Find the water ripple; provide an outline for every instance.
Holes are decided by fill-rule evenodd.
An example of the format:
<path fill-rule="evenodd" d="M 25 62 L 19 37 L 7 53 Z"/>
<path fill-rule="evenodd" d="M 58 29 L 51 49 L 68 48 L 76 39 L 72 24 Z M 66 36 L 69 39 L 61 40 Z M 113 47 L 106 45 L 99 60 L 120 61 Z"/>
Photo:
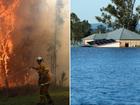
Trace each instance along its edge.
<path fill-rule="evenodd" d="M 110 48 L 106 49 L 86 48 L 72 48 L 71 63 L 71 104 L 74 105 L 140 105 L 140 53 L 140 49 L 135 48 L 133 49 L 125 49 L 119 48 L 121 49 Z"/>

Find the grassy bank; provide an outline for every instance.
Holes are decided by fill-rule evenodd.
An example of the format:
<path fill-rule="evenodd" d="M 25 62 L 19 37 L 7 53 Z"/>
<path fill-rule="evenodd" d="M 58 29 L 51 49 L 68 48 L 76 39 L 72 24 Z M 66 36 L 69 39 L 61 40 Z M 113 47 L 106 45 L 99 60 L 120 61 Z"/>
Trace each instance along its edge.
<path fill-rule="evenodd" d="M 0 105 L 36 105 L 38 103 L 39 99 L 39 94 L 36 93 L 36 94 L 22 96 L 8 97 L 9 98 L 1 96 L 0 97 Z M 54 104 L 57 105 L 69 105 L 69 92 L 68 88 L 55 88 L 50 90 L 50 96 L 51 94 L 53 101 L 54 99 Z"/>

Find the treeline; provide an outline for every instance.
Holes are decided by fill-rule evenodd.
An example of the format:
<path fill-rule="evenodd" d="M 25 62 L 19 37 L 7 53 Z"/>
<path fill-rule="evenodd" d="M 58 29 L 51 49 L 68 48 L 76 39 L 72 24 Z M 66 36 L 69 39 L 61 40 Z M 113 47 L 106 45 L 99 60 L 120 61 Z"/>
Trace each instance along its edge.
<path fill-rule="evenodd" d="M 71 13 L 71 43 L 73 44 L 77 44 L 77 43 L 82 41 L 82 37 L 83 38 L 92 34 L 97 33 L 105 33 L 109 31 L 109 29 L 107 29 L 107 27 L 101 24 L 98 25 L 96 29 L 92 29 L 92 25 L 86 20 L 81 21 L 79 17 L 74 13 Z"/>
<path fill-rule="evenodd" d="M 91 24 L 88 24 L 90 23 L 86 20 L 81 21 L 79 17 L 74 13 L 71 13 L 71 43 L 74 44 L 80 41 L 81 41 L 81 39 L 91 34 L 92 33 Z"/>

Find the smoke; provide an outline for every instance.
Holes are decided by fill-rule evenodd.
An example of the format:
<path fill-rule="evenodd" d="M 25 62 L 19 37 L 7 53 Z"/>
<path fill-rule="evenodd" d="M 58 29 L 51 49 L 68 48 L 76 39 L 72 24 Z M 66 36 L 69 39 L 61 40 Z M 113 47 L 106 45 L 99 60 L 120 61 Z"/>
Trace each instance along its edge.
<path fill-rule="evenodd" d="M 30 71 L 29 67 L 35 66 L 36 65 L 35 58 L 38 56 L 42 56 L 44 59 L 46 64 L 50 66 L 51 72 L 53 68 L 52 66 L 55 62 L 54 61 L 53 55 L 54 47 L 56 47 L 56 78 L 58 83 L 61 78 L 61 74 L 65 71 L 67 79 L 69 76 L 69 12 L 68 1 L 66 0 L 22 0 L 21 2 L 20 0 L 20 5 L 17 9 L 16 14 L 16 19 L 15 28 L 13 32 L 12 31 L 13 52 L 10 57 L 10 61 L 9 66 L 10 70 L 9 72 L 9 76 L 8 80 L 12 83 L 10 84 L 22 85 L 31 82 L 32 84 L 37 83 L 37 75 L 34 71 Z M 64 85 L 68 85 L 68 78 L 66 84 Z M 52 77 L 55 77 L 54 73 Z M 55 43 L 53 42 L 56 41 Z"/>
<path fill-rule="evenodd" d="M 69 49 L 68 51 L 69 47 L 69 19 L 68 21 L 69 17 L 69 8 L 68 1 L 64 0 L 57 0 L 56 5 L 56 31 L 55 29 L 56 35 L 56 40 L 57 38 L 56 42 L 57 48 L 56 47 L 57 51 L 56 49 L 57 53 L 57 71 L 56 73 L 58 74 L 58 78 L 61 78 L 62 72 L 65 72 L 67 75 L 68 77 L 69 73 L 69 59 L 68 61 L 69 57 Z M 67 79 L 67 84 L 69 81 L 69 79 Z M 63 60 L 60 60 L 61 59 Z"/>

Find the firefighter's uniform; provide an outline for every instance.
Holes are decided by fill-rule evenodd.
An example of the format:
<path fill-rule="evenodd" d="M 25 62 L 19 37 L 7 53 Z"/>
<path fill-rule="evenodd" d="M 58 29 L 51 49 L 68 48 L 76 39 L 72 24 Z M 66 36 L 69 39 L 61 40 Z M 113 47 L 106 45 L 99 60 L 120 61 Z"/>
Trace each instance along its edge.
<path fill-rule="evenodd" d="M 38 72 L 39 78 L 38 83 L 40 87 L 40 103 L 46 103 L 46 99 L 47 97 L 47 102 L 51 105 L 53 105 L 53 102 L 49 94 L 48 89 L 50 84 L 51 78 L 50 74 L 49 69 L 44 66 L 45 65 L 40 64 L 38 67 L 34 67 L 34 69 Z"/>

